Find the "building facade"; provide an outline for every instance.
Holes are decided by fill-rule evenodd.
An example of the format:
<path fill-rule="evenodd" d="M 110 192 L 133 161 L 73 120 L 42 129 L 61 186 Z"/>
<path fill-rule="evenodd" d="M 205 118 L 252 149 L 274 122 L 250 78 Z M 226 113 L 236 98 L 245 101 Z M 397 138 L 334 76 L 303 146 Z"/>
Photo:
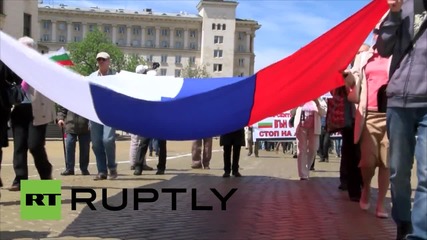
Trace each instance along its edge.
<path fill-rule="evenodd" d="M 159 75 L 181 76 L 181 69 L 190 64 L 204 65 L 209 74 L 213 77 L 248 76 L 254 73 L 254 44 L 255 32 L 261 27 L 255 20 L 245 20 L 236 18 L 236 8 L 238 3 L 234 1 L 213 0 L 203 0 L 196 6 L 200 14 L 196 15 L 184 12 L 176 13 L 166 13 L 156 12 L 151 9 L 145 9 L 141 11 L 118 9 L 101 9 L 97 7 L 86 9 L 62 5 L 56 7 L 40 4 L 38 8 L 39 42 L 48 47 L 50 51 L 56 51 L 68 43 L 81 41 L 87 33 L 97 28 L 101 31 L 126 54 L 135 54 L 144 58 L 148 62 L 160 62 Z"/>
<path fill-rule="evenodd" d="M 17 39 L 24 36 L 28 36 L 31 37 L 37 41 L 39 38 L 38 9 L 38 0 L 0 0 L 0 30 Z"/>

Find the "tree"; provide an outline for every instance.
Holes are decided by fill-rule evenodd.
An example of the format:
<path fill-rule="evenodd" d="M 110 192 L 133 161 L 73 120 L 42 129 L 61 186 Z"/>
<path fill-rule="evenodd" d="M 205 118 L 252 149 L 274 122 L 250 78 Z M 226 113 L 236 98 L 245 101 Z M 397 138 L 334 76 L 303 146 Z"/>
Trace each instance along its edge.
<path fill-rule="evenodd" d="M 184 67 L 181 71 L 181 77 L 190 78 L 205 78 L 210 77 L 210 75 L 207 71 L 206 69 L 206 65 L 197 65 L 193 64 L 189 61 L 187 66 Z"/>
<path fill-rule="evenodd" d="M 67 48 L 70 52 L 70 57 L 73 62 L 75 66 L 73 68 L 75 71 L 85 76 L 86 76 L 97 70 L 96 61 L 96 57 L 97 53 L 104 51 L 110 55 L 111 61 L 111 68 L 117 71 L 123 69 L 125 63 L 124 59 L 125 59 L 123 52 L 115 45 L 111 42 L 105 34 L 101 32 L 97 29 L 93 31 L 88 33 L 86 37 L 80 42 L 75 42 L 68 44 Z"/>
<path fill-rule="evenodd" d="M 146 64 L 145 60 L 137 55 L 138 54 L 134 54 L 130 55 L 126 55 L 125 58 L 125 62 L 123 67 L 123 71 L 124 70 L 131 72 L 134 72 L 137 66 L 143 64 L 143 65 Z"/>

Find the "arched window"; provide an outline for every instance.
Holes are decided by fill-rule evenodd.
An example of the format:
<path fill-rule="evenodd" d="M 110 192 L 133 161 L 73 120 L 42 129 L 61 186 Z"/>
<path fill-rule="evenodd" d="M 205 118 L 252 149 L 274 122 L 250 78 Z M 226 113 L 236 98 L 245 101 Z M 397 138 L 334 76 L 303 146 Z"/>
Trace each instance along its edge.
<path fill-rule="evenodd" d="M 226 24 L 223 24 L 222 26 L 222 30 L 226 30 Z"/>
<path fill-rule="evenodd" d="M 215 29 L 216 26 L 214 22 L 212 25 L 212 30 L 216 30 Z"/>

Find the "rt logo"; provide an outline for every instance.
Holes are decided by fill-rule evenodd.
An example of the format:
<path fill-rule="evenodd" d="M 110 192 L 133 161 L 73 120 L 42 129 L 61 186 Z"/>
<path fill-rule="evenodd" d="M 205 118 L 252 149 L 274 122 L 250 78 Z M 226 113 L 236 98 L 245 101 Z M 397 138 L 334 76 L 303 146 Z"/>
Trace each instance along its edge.
<path fill-rule="evenodd" d="M 61 180 L 21 180 L 21 200 L 20 204 L 21 212 L 21 220 L 61 220 Z"/>

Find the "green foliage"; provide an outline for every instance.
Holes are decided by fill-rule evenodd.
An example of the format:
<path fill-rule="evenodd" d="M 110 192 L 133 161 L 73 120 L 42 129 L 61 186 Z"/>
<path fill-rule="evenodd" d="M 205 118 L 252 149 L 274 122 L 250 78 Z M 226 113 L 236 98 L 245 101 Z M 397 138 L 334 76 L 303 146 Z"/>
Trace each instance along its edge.
<path fill-rule="evenodd" d="M 210 77 L 210 75 L 207 71 L 206 69 L 206 65 L 196 65 L 189 62 L 188 61 L 188 65 L 185 66 L 181 71 L 181 77 L 188 78 L 206 78 Z"/>
<path fill-rule="evenodd" d="M 124 70 L 131 72 L 134 72 L 136 68 L 138 65 L 142 65 L 146 64 L 145 60 L 137 55 L 138 54 L 131 54 L 133 55 L 129 55 L 125 56 L 125 61 L 123 69 Z"/>
<path fill-rule="evenodd" d="M 111 60 L 111 68 L 117 71 L 119 71 L 124 68 L 125 60 L 124 62 L 125 57 L 122 51 L 115 45 L 111 42 L 105 34 L 97 29 L 93 31 L 88 33 L 86 37 L 80 42 L 75 42 L 68 44 L 67 48 L 70 52 L 70 57 L 74 64 L 73 70 L 85 76 L 86 76 L 97 70 L 96 54 L 103 51 L 109 53 Z"/>

